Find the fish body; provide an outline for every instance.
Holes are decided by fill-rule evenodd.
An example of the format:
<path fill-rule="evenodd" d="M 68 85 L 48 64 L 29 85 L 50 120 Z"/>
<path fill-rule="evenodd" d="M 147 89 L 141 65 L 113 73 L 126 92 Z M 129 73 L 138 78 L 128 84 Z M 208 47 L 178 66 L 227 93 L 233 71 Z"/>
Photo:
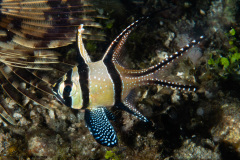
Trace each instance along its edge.
<path fill-rule="evenodd" d="M 98 143 L 110 147 L 116 146 L 118 143 L 116 133 L 109 120 L 114 120 L 114 115 L 107 109 L 108 107 L 117 106 L 132 114 L 145 122 L 149 122 L 149 120 L 136 109 L 133 102 L 134 88 L 145 85 L 157 85 L 168 86 L 174 88 L 192 91 L 195 91 L 195 87 L 172 82 L 161 76 L 164 68 L 175 59 L 179 57 L 189 49 L 199 42 L 203 37 L 198 40 L 194 40 L 189 44 L 161 62 L 155 65 L 145 69 L 137 70 L 127 69 L 122 65 L 121 60 L 124 55 L 122 48 L 129 35 L 137 25 L 147 18 L 143 18 L 134 22 L 125 29 L 124 29 L 110 45 L 106 51 L 102 59 L 96 62 L 92 62 L 84 46 L 82 39 L 82 34 L 84 30 L 83 25 L 79 26 L 77 38 L 79 51 L 78 60 L 79 65 L 67 72 L 53 87 L 53 91 L 55 92 L 56 96 L 61 102 L 69 107 L 76 109 L 85 109 L 85 122 L 91 133 Z"/>

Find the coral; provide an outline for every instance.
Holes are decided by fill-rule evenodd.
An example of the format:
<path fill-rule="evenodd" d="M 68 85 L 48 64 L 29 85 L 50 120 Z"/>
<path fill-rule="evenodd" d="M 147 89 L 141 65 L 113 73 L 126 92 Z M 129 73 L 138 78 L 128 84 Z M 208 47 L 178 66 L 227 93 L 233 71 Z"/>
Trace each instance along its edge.
<path fill-rule="evenodd" d="M 42 135 L 31 137 L 28 141 L 28 152 L 30 155 L 42 157 L 44 156 L 46 157 L 50 157 L 54 155 L 55 155 L 56 151 L 57 151 L 56 148 L 56 144 L 50 139 L 52 138 L 49 138 L 42 134 Z"/>
<path fill-rule="evenodd" d="M 225 148 L 232 150 L 232 149 L 236 152 L 240 154 L 240 114 L 239 116 L 240 110 L 239 105 L 239 101 L 235 100 L 234 99 L 233 103 L 227 103 L 222 105 L 221 108 L 222 109 L 223 109 L 222 115 L 222 119 L 220 120 L 219 124 L 215 126 L 211 129 L 211 133 L 213 137 L 213 140 L 219 143 L 223 143 L 231 146 L 233 148 Z"/>
<path fill-rule="evenodd" d="M 182 147 L 174 151 L 174 153 L 173 158 L 180 159 L 220 159 L 220 155 L 219 152 L 211 151 L 213 150 L 204 147 L 200 145 L 198 145 L 191 140 L 188 139 L 184 141 Z M 213 143 L 209 140 L 206 140 L 211 142 L 209 143 Z"/>
<path fill-rule="evenodd" d="M 223 4 L 223 0 L 215 0 L 217 1 L 212 1 L 211 4 L 210 8 L 208 12 L 208 22 L 210 27 L 211 25 L 210 31 L 217 32 L 222 32 L 223 28 L 222 27 L 227 25 L 231 25 L 231 24 L 235 23 L 235 15 L 237 10 L 236 5 L 237 0 L 230 0 L 224 1 L 225 3 L 224 2 Z"/>
<path fill-rule="evenodd" d="M 11 137 L 10 138 L 10 134 L 4 134 L 4 133 L 1 129 L 0 134 L 0 153 L 1 157 L 5 155 L 6 155 L 7 151 L 10 147 L 11 142 L 9 141 Z"/>

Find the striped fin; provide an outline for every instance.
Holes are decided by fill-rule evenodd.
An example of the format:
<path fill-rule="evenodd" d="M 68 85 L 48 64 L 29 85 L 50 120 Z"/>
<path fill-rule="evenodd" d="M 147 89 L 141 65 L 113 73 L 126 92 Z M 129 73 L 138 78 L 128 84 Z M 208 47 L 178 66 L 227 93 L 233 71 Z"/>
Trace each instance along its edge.
<path fill-rule="evenodd" d="M 29 69 L 44 70 L 54 70 L 49 66 L 51 65 L 43 64 L 29 64 L 15 63 L 12 61 L 9 62 L 9 63 L 5 61 L 1 61 L 5 64 L 13 67 L 24 68 Z"/>
<path fill-rule="evenodd" d="M 16 125 L 16 123 L 14 119 L 10 114 L 9 111 L 7 111 L 8 106 L 6 105 L 8 105 L 5 101 L 5 99 L 2 95 L 0 98 L 0 115 L 4 118 L 10 123 L 14 125 Z"/>
<path fill-rule="evenodd" d="M 32 74 L 32 73 L 25 69 L 18 68 L 14 68 L 9 66 L 5 66 L 7 69 L 7 67 L 12 71 L 12 75 L 13 73 L 24 81 L 28 84 L 30 84 L 30 85 L 35 87 L 48 94 L 54 95 L 54 94 L 51 89 L 50 86 L 50 84 L 45 82 L 46 81 L 43 81 Z"/>
<path fill-rule="evenodd" d="M 54 72 L 50 71 L 34 70 L 27 70 L 30 72 L 35 76 L 40 79 L 46 82 L 47 83 L 51 84 L 53 85 L 59 78 L 60 77 L 64 75 L 64 73 L 62 72 Z"/>
<path fill-rule="evenodd" d="M 1 59 L 2 59 L 1 61 L 5 63 L 12 64 L 16 64 L 16 63 L 20 65 L 36 64 L 40 65 L 38 64 L 48 65 L 46 64 L 61 63 L 58 60 L 58 58 L 54 59 L 48 58 L 50 57 L 46 58 L 31 57 L 27 56 L 29 57 L 3 57 L 5 58 L 4 60 L 2 56 Z"/>
<path fill-rule="evenodd" d="M 117 62 L 118 58 L 121 57 L 122 53 L 121 50 L 129 35 L 138 25 L 150 17 L 142 17 L 141 19 L 137 20 L 130 25 L 121 32 L 112 42 L 106 51 L 103 57 L 103 60 L 107 59 L 111 59 L 112 61 Z"/>
<path fill-rule="evenodd" d="M 57 79 L 63 75 L 70 69 L 71 69 L 71 67 L 67 65 L 68 66 L 62 65 L 58 67 L 56 64 L 56 68 L 57 66 L 59 70 L 56 69 L 54 65 L 48 66 L 52 69 L 50 70 L 31 70 L 33 69 L 26 70 L 22 68 L 16 68 L 3 64 L 1 65 L 4 66 L 10 70 L 12 69 L 17 71 L 18 73 L 16 74 L 25 81 L 27 81 L 29 84 L 31 80 L 31 76 L 33 79 L 32 79 L 33 81 L 36 77 L 37 78 L 41 80 L 46 82 L 51 85 L 55 83 Z M 30 85 L 34 85 L 34 82 L 33 84 Z M 28 75 L 23 75 L 26 74 Z M 25 76 L 30 76 L 28 77 Z M 26 77 L 26 79 L 24 78 L 25 77 Z M 28 72 L 30 73 L 27 73 Z"/>
<path fill-rule="evenodd" d="M 55 101 L 54 95 L 52 92 L 50 85 L 45 82 L 41 80 L 36 78 L 32 79 L 33 78 L 31 74 L 24 69 L 16 68 L 12 70 L 11 70 L 7 65 L 5 69 L 2 65 L 1 67 L 0 76 L 0 85 L 2 90 L 6 93 L 5 97 L 9 97 L 11 99 L 17 104 L 22 107 L 23 107 L 30 102 L 34 102 L 44 107 L 49 109 L 52 108 L 60 107 L 60 104 Z M 14 120 L 11 115 L 12 113 L 5 109 L 7 109 L 6 103 L 2 102 L 1 101 L 0 110 L 0 114 L 10 123 L 15 125 Z M 29 87 L 27 83 L 31 85 Z M 18 76 L 20 74 L 22 77 Z M 29 78 L 27 78 L 23 77 L 25 76 Z M 25 71 L 24 73 L 23 75 L 23 71 Z"/>
<path fill-rule="evenodd" d="M 6 94 L 12 99 L 19 105 L 22 107 L 26 106 L 25 105 L 23 101 L 24 99 L 24 98 L 23 94 L 20 92 L 9 83 L 9 81 L 7 81 L 3 74 L 0 71 L 0 84 L 2 85 L 0 85 Z"/>
<path fill-rule="evenodd" d="M 4 28 L 9 32 L 6 32 L 7 41 L 11 41 L 26 47 L 31 48 L 54 48 L 68 45 L 77 39 L 75 37 L 78 25 L 83 24 L 88 27 L 88 31 L 92 28 L 102 28 L 98 23 L 94 22 L 95 11 L 91 5 L 87 1 L 65 0 L 66 1 L 58 0 L 27 0 L 29 1 L 21 0 L 10 0 L 12 1 L 3 0 L 0 4 L 0 12 L 1 16 L 0 27 Z M 102 34 L 96 34 L 95 40 L 96 39 L 104 40 Z M 89 35 L 89 31 L 84 37 L 93 36 L 94 32 Z"/>
<path fill-rule="evenodd" d="M 116 133 L 113 127 L 109 121 L 108 116 L 107 117 L 109 111 L 105 111 L 108 110 L 104 107 L 96 107 L 98 108 L 90 109 L 86 109 L 85 112 L 85 120 L 86 124 L 96 141 L 102 145 L 110 147 L 113 147 L 117 145 L 118 144 L 118 140 L 116 134 Z"/>
<path fill-rule="evenodd" d="M 31 64 L 35 67 L 30 67 L 28 66 L 32 66 L 27 63 L 25 64 L 28 72 L 29 72 L 36 77 L 52 85 L 61 77 L 67 72 L 74 67 L 77 62 L 76 60 L 69 58 L 68 58 L 64 55 L 58 57 L 59 63 L 50 63 L 44 62 L 48 64 L 34 64 L 36 63 Z M 25 68 L 25 66 L 23 67 L 20 68 Z M 74 53 L 73 55 L 75 55 Z M 19 72 L 20 74 L 20 71 Z"/>
<path fill-rule="evenodd" d="M 32 88 L 34 87 L 30 87 L 28 91 L 25 86 L 26 86 L 26 83 L 20 78 L 14 74 L 11 73 L 14 73 L 10 71 L 9 73 L 7 70 L 5 65 L 5 68 L 1 67 L 0 70 L 1 74 L 4 76 L 7 81 L 4 82 L 10 84 L 18 91 L 18 92 L 25 96 L 29 98 L 40 105 L 44 106 L 46 108 L 51 108 L 47 102 L 42 99 L 39 99 L 37 95 L 37 93 L 31 91 L 35 90 Z M 4 84 L 3 82 L 2 86 Z"/>
<path fill-rule="evenodd" d="M 54 71 L 62 73 L 66 73 L 64 72 L 68 70 L 73 66 L 66 65 L 65 63 L 60 63 L 54 64 L 56 63 L 40 64 L 31 63 L 21 64 L 19 63 L 13 64 L 11 62 L 10 66 L 21 68 L 24 68 L 34 70 L 50 71 L 50 72 Z M 7 62 L 6 64 L 8 64 Z"/>
<path fill-rule="evenodd" d="M 68 55 L 62 55 L 55 51 L 45 50 L 34 50 L 19 46 L 15 46 L 14 44 L 10 43 L 0 42 L 0 61 L 8 65 L 21 68 L 26 68 L 44 70 L 53 70 L 61 68 L 60 67 L 65 68 L 63 67 L 69 68 L 67 66 L 73 66 L 77 63 L 72 60 L 70 61 L 66 56 Z M 64 67 L 61 66 L 65 65 L 64 66 Z"/>

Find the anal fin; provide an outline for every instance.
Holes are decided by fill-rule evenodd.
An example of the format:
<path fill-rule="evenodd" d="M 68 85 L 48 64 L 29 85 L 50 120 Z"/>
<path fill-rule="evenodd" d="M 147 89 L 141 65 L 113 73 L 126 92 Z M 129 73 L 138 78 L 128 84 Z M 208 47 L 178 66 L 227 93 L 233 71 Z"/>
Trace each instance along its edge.
<path fill-rule="evenodd" d="M 116 146 L 118 143 L 116 133 L 108 118 L 109 114 L 105 111 L 108 110 L 104 107 L 96 107 L 98 108 L 90 109 L 86 109 L 85 112 L 85 121 L 88 128 L 91 133 L 92 134 L 96 141 L 102 145 L 110 147 Z"/>
<path fill-rule="evenodd" d="M 144 116 L 135 108 L 134 104 L 135 90 L 132 90 L 129 94 L 125 99 L 123 103 L 118 104 L 117 107 L 118 107 L 126 111 L 135 116 L 141 120 L 145 122 L 149 122 L 149 120 Z"/>

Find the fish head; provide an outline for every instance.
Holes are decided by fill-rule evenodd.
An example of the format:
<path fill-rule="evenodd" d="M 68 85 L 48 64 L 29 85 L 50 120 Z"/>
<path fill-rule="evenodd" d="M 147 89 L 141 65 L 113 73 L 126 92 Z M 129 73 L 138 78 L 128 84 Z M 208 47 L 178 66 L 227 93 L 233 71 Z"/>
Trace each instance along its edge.
<path fill-rule="evenodd" d="M 80 83 L 80 77 L 77 66 L 75 67 L 69 71 L 62 77 L 53 85 L 53 91 L 55 94 L 55 95 L 59 101 L 68 107 L 75 109 L 82 109 L 84 105 L 83 100 L 84 102 L 83 98 L 82 89 Z"/>

